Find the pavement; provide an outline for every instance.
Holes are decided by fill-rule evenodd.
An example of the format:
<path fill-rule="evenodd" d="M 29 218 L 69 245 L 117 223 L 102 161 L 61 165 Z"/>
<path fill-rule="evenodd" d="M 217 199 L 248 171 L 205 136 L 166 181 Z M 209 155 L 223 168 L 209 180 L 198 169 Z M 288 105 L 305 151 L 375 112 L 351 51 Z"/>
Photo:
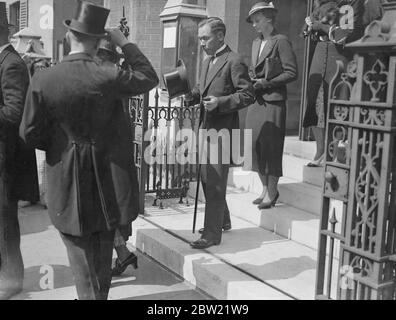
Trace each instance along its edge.
<path fill-rule="evenodd" d="M 233 230 L 224 233 L 221 245 L 202 250 L 194 250 L 188 244 L 200 236 L 191 232 L 193 217 L 193 200 L 188 204 L 179 204 L 177 199 L 165 200 L 162 208 L 152 206 L 153 201 L 150 197 L 146 197 L 146 214 L 133 222 L 133 234 L 127 243 L 131 251 L 137 251 L 139 262 L 138 271 L 129 266 L 123 277 L 114 279 L 109 295 L 110 300 L 234 300 L 279 300 L 314 299 L 314 293 L 317 253 L 314 249 L 291 240 L 290 234 L 284 237 L 262 227 L 262 217 L 268 214 L 259 212 L 251 202 L 256 196 L 252 193 L 230 188 L 226 194 L 232 216 Z M 77 298 L 72 275 L 64 245 L 57 231 L 52 225 L 46 210 L 41 206 L 31 206 L 18 209 L 21 228 L 21 248 L 25 266 L 24 291 L 13 299 L 20 300 L 72 300 Z M 197 231 L 203 224 L 204 212 L 204 203 L 198 203 Z"/>
<path fill-rule="evenodd" d="M 67 256 L 65 247 L 57 231 L 52 225 L 46 210 L 41 205 L 19 208 L 19 217 L 21 228 L 21 247 L 25 268 L 24 288 L 22 293 L 16 296 L 11 300 L 72 300 L 77 299 L 73 278 Z M 146 255 L 137 252 L 140 267 L 136 270 L 129 266 L 122 277 L 114 278 L 109 295 L 109 300 L 206 300 L 210 297 L 162 266 Z M 129 244 L 129 250 L 135 251 L 134 247 Z"/>
<path fill-rule="evenodd" d="M 276 234 L 261 227 L 248 219 L 248 215 L 260 215 L 259 211 L 250 203 L 256 195 L 241 191 L 229 189 L 227 193 L 227 198 L 231 214 L 233 229 L 229 232 L 224 232 L 221 245 L 211 247 L 205 250 L 195 250 L 189 247 L 189 243 L 201 235 L 192 233 L 192 226 L 194 205 L 180 205 L 177 200 L 165 200 L 163 210 L 158 207 L 146 206 L 146 215 L 133 223 L 134 233 L 129 242 L 171 270 L 217 299 L 234 300 L 234 299 L 265 300 L 314 299 L 317 251 Z M 197 225 L 197 230 L 203 226 L 204 206 L 201 202 L 198 206 Z"/>

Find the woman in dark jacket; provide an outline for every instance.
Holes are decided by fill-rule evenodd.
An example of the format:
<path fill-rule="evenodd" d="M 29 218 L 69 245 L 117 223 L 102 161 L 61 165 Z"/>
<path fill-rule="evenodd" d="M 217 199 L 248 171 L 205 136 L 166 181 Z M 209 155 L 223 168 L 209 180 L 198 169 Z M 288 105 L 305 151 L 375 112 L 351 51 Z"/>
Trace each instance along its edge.
<path fill-rule="evenodd" d="M 285 132 L 287 91 L 286 84 L 297 79 L 297 64 L 295 54 L 287 37 L 278 33 L 274 28 L 274 24 L 277 11 L 272 3 L 260 2 L 252 7 L 247 20 L 261 36 L 252 43 L 252 67 L 251 74 L 256 94 L 256 102 L 249 108 L 246 123 L 246 129 L 253 129 L 252 166 L 244 168 L 258 172 L 263 186 L 262 195 L 253 203 L 259 205 L 259 209 L 269 209 L 274 207 L 279 196 L 278 187 L 278 181 L 282 174 L 282 162 Z"/>

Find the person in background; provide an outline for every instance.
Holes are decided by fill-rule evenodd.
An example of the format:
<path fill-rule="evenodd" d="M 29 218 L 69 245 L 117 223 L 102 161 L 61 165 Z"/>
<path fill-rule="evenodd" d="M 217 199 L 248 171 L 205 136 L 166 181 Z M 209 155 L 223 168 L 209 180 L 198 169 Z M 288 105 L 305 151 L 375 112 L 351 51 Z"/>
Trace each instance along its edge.
<path fill-rule="evenodd" d="M 252 203 L 257 205 L 260 210 L 274 207 L 279 197 L 278 186 L 279 179 L 283 174 L 282 162 L 286 127 L 287 89 L 286 85 L 298 78 L 297 60 L 291 44 L 286 36 L 278 33 L 274 27 L 277 11 L 272 3 L 264 2 L 259 2 L 252 7 L 246 21 L 252 25 L 260 36 L 252 44 L 252 66 L 251 75 L 256 95 L 256 101 L 248 110 L 245 129 L 252 129 L 253 133 L 252 167 L 243 169 L 258 172 L 263 188 L 262 195 Z"/>
<path fill-rule="evenodd" d="M 138 268 L 138 261 L 137 257 L 134 253 L 130 252 L 127 246 L 127 241 L 132 234 L 132 227 L 130 224 L 117 229 L 116 228 L 114 243 L 114 247 L 116 251 L 117 255 L 114 268 L 112 270 L 112 276 L 121 276 L 130 264 L 136 269 Z M 118 53 L 115 44 L 106 39 L 103 39 L 99 48 L 96 59 L 100 65 L 105 67 L 107 66 L 111 67 L 118 66 L 122 55 Z M 119 104 L 123 106 L 124 112 L 124 117 L 120 117 L 119 120 L 123 125 L 124 127 L 130 125 L 130 121 L 128 121 L 129 114 L 125 100 L 120 100 Z M 123 67 L 129 67 L 128 62 Z"/>
<path fill-rule="evenodd" d="M 119 103 L 120 99 L 144 93 L 157 86 L 159 79 L 151 64 L 135 44 L 129 43 L 120 29 L 104 30 L 110 10 L 87 1 L 79 1 L 74 18 L 63 22 L 68 29 L 66 36 L 70 44 L 71 52 L 56 66 L 38 73 L 33 78 L 27 96 L 25 109 L 20 128 L 20 136 L 30 145 L 46 151 L 48 186 L 48 211 L 53 225 L 57 228 L 66 247 L 79 298 L 83 300 L 107 300 L 112 278 L 111 271 L 115 230 L 132 223 L 139 215 L 139 187 L 136 169 L 133 162 L 129 128 L 118 121 L 121 117 L 125 119 L 124 112 Z M 102 39 L 107 37 L 122 50 L 133 71 L 119 69 L 114 66 L 99 66 L 94 60 Z"/>
<path fill-rule="evenodd" d="M 311 31 L 319 36 L 311 64 L 307 87 L 307 106 L 304 117 L 303 125 L 306 129 L 311 127 L 315 138 L 317 147 L 316 153 L 313 160 L 306 165 L 312 167 L 317 167 L 322 166 L 324 160 L 325 148 L 325 136 L 326 120 L 329 85 L 337 70 L 337 66 L 336 61 L 340 61 L 346 66 L 353 57 L 352 52 L 345 47 L 345 44 L 358 40 L 363 36 L 365 28 L 369 23 L 382 17 L 382 10 L 380 0 L 337 0 L 337 7 L 338 9 L 345 5 L 349 5 L 353 11 L 353 28 L 348 28 L 340 25 L 340 11 L 334 16 L 338 17 L 330 23 L 322 21 L 313 20 L 308 16 L 305 21 Z"/>
<path fill-rule="evenodd" d="M 18 218 L 18 200 L 36 202 L 38 195 L 38 185 L 36 161 L 34 150 L 27 147 L 19 137 L 18 130 L 21 121 L 27 91 L 29 83 L 29 74 L 25 63 L 9 42 L 9 25 L 7 21 L 6 2 L 0 2 L 0 300 L 6 300 L 21 292 L 23 288 L 24 266 L 20 246 L 20 230 Z"/>
<path fill-rule="evenodd" d="M 39 200 L 41 205 L 47 208 L 47 199 L 46 201 L 47 191 L 46 173 L 45 162 L 45 152 L 41 150 L 36 149 L 35 152 L 36 152 L 37 166 L 38 171 L 39 191 Z M 50 67 L 51 66 L 50 61 L 46 58 L 30 58 L 26 55 L 25 61 L 27 64 L 30 76 L 31 79 L 34 74 Z M 26 202 L 25 206 L 34 204 L 30 202 Z"/>
<path fill-rule="evenodd" d="M 312 26 L 313 22 L 323 22 L 321 23 L 332 25 L 338 21 L 339 15 L 339 11 L 338 6 L 336 1 L 326 0 L 315 0 L 314 5 L 314 9 L 311 15 L 306 19 L 306 23 L 304 29 L 303 36 L 305 37 L 310 36 L 313 40 L 318 41 L 320 36 L 316 32 L 312 32 Z"/>

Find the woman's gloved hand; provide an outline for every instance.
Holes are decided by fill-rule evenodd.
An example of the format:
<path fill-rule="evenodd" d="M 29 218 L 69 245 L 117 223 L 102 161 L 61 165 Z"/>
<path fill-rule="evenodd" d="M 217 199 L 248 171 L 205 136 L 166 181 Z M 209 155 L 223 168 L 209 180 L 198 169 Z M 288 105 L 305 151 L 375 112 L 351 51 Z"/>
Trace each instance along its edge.
<path fill-rule="evenodd" d="M 253 86 L 256 91 L 260 90 L 264 90 L 270 88 L 272 86 L 270 82 L 264 79 L 252 79 L 253 81 Z"/>

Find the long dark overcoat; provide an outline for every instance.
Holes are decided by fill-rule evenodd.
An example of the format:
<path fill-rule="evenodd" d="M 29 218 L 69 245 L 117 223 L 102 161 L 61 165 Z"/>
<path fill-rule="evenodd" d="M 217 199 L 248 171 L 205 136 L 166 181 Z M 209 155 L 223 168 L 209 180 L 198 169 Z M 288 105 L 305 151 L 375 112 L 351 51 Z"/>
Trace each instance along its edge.
<path fill-rule="evenodd" d="M 119 99 L 149 91 L 158 84 L 158 78 L 150 62 L 133 43 L 123 47 L 123 52 L 133 71 L 120 70 L 116 68 L 99 66 L 90 55 L 83 53 L 69 55 L 59 64 L 34 76 L 27 97 L 25 111 L 19 133 L 28 144 L 46 151 L 48 170 L 48 208 L 52 222 L 62 233 L 74 236 L 82 236 L 95 232 L 127 225 L 137 218 L 138 212 L 138 182 L 133 156 L 131 133 Z"/>
<path fill-rule="evenodd" d="M 19 137 L 18 130 L 22 117 L 26 94 L 29 84 L 29 77 L 26 65 L 14 48 L 10 45 L 1 52 L 0 57 L 0 79 L 1 83 L 0 98 L 0 178 L 6 187 L 4 194 L 0 194 L 0 201 L 7 201 L 4 197 L 5 194 L 9 199 L 30 201 L 35 202 L 39 200 L 39 195 L 37 169 L 35 153 L 34 149 L 28 148 L 25 144 Z"/>

